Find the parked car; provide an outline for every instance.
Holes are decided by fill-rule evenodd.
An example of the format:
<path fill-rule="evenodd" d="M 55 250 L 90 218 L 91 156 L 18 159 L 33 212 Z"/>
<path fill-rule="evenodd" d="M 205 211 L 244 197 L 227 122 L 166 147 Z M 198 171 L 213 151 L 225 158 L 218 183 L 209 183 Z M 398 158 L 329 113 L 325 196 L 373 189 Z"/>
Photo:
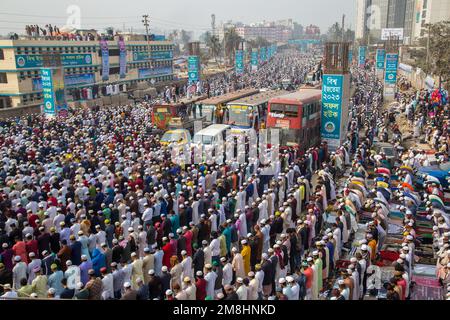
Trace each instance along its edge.
<path fill-rule="evenodd" d="M 175 130 L 169 130 L 165 132 L 160 141 L 161 145 L 166 146 L 173 142 L 180 144 L 186 144 L 191 142 L 191 136 L 188 130 L 184 129 L 177 129 Z"/>

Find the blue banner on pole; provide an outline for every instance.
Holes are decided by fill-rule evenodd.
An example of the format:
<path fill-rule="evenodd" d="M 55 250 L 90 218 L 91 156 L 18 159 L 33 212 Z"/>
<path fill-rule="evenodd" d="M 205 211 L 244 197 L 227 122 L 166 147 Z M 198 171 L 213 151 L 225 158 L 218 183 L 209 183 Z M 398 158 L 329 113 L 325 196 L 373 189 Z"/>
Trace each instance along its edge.
<path fill-rule="evenodd" d="M 251 53 L 251 68 L 252 72 L 256 72 L 258 68 L 258 51 L 257 49 L 253 49 Z"/>
<path fill-rule="evenodd" d="M 235 54 L 235 71 L 237 75 L 242 75 L 244 72 L 244 55 L 242 50 L 237 50 Z"/>
<path fill-rule="evenodd" d="M 322 97 L 321 124 L 321 138 L 327 140 L 338 140 L 331 144 L 339 145 L 340 141 L 341 115 L 343 91 L 343 75 L 323 75 Z"/>
<path fill-rule="evenodd" d="M 109 50 L 107 41 L 104 39 L 103 38 L 100 42 L 101 51 L 102 59 L 102 80 L 109 80 L 109 67 L 110 69 L 109 62 Z"/>
<path fill-rule="evenodd" d="M 349 50 L 349 57 L 348 55 L 349 60 L 349 64 L 352 65 L 353 59 L 353 50 Z"/>
<path fill-rule="evenodd" d="M 53 84 L 52 69 L 46 69 L 48 68 L 44 69 L 41 69 L 42 88 L 43 94 L 44 106 L 43 110 L 45 115 L 55 116 L 56 112 L 55 101 L 54 95 Z"/>
<path fill-rule="evenodd" d="M 267 48 L 264 47 L 260 48 L 260 57 L 261 63 L 264 63 L 266 60 L 266 49 Z"/>
<path fill-rule="evenodd" d="M 367 47 L 363 46 L 360 46 L 359 49 L 359 57 L 358 59 L 359 63 L 359 67 L 363 67 L 365 66 L 366 56 Z"/>
<path fill-rule="evenodd" d="M 376 69 L 379 70 L 384 70 L 385 64 L 385 60 L 386 50 L 382 49 L 377 49 L 376 58 Z"/>
<path fill-rule="evenodd" d="M 399 55 L 397 54 L 386 54 L 386 61 L 385 84 L 390 84 L 395 85 L 397 81 L 397 74 Z"/>
<path fill-rule="evenodd" d="M 200 79 L 199 74 L 199 57 L 197 56 L 189 56 L 188 59 L 188 78 L 190 82 L 195 82 L 199 80 Z"/>
<path fill-rule="evenodd" d="M 125 69 L 127 68 L 126 63 L 127 62 L 126 60 L 127 52 L 124 40 L 122 38 L 118 40 L 119 54 L 119 69 L 120 78 L 125 78 L 127 70 Z"/>

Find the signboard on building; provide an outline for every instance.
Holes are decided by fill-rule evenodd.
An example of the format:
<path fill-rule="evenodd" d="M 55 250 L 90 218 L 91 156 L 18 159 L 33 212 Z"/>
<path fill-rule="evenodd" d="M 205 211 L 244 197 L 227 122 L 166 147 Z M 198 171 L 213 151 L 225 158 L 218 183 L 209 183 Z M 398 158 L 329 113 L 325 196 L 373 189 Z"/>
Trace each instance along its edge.
<path fill-rule="evenodd" d="M 361 67 L 361 68 L 365 67 L 366 55 L 367 51 L 367 47 L 365 46 L 360 46 L 359 48 L 359 52 L 358 57 L 359 67 Z"/>
<path fill-rule="evenodd" d="M 102 61 L 102 80 L 105 81 L 109 79 L 109 50 L 107 41 L 104 39 L 103 38 L 100 42 L 101 51 Z"/>
<path fill-rule="evenodd" d="M 377 49 L 376 56 L 376 69 L 379 70 L 384 70 L 385 64 L 385 60 L 386 50 L 384 49 Z"/>
<path fill-rule="evenodd" d="M 258 69 L 258 50 L 256 49 L 252 49 L 251 56 L 251 70 L 252 72 L 256 72 Z"/>
<path fill-rule="evenodd" d="M 44 66 L 43 59 L 43 55 L 15 55 L 16 63 L 16 68 L 20 69 L 27 68 L 41 68 Z M 92 54 L 61 54 L 61 65 L 64 66 L 92 65 Z"/>
<path fill-rule="evenodd" d="M 242 75 L 244 72 L 244 54 L 242 50 L 237 50 L 235 54 L 235 71 L 237 75 Z"/>
<path fill-rule="evenodd" d="M 152 51 L 151 54 L 151 59 L 156 60 L 168 60 L 173 59 L 173 52 L 171 51 Z M 133 61 L 147 61 L 148 59 L 148 53 L 146 52 L 133 52 Z"/>
<path fill-rule="evenodd" d="M 95 82 L 95 74 L 91 73 L 87 73 L 89 74 L 83 74 L 65 75 L 64 78 L 64 83 L 66 87 L 75 86 L 81 86 L 85 85 L 94 84 Z M 34 78 L 36 79 L 32 79 L 32 87 L 33 91 L 43 91 L 42 80 L 41 78 Z"/>
<path fill-rule="evenodd" d="M 383 28 L 381 31 L 381 40 L 389 40 L 391 36 L 392 37 L 398 37 L 399 40 L 403 40 L 404 36 L 404 29 L 402 28 Z"/>
<path fill-rule="evenodd" d="M 165 67 L 146 68 L 142 68 L 138 70 L 138 75 L 139 79 L 152 77 L 156 76 L 169 75 L 173 73 L 172 68 L 171 66 L 163 66 Z"/>
<path fill-rule="evenodd" d="M 199 74 L 199 57 L 197 56 L 189 56 L 188 59 L 188 78 L 190 82 L 195 82 L 199 80 L 200 79 Z"/>
<path fill-rule="evenodd" d="M 399 55 L 397 54 L 387 54 L 386 57 L 386 63 L 385 80 L 385 84 L 395 85 L 397 81 L 397 74 Z"/>
<path fill-rule="evenodd" d="M 341 114 L 342 108 L 344 76 L 342 75 L 323 75 L 322 98 L 321 123 L 321 138 L 326 141 L 330 147 L 339 147 L 341 134 L 341 120 L 342 116 Z"/>

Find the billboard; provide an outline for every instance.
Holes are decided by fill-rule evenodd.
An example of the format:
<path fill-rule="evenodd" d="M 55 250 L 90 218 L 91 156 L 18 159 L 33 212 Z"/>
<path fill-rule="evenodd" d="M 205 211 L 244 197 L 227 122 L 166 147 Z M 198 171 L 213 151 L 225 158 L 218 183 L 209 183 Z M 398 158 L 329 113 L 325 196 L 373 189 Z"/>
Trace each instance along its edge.
<path fill-rule="evenodd" d="M 383 28 L 381 32 L 381 40 L 389 40 L 390 38 L 390 36 L 395 37 L 399 37 L 399 40 L 403 40 L 404 36 L 404 29 L 402 28 Z"/>
<path fill-rule="evenodd" d="M 110 69 L 109 62 L 109 52 L 107 40 L 103 39 L 100 41 L 101 54 L 102 58 L 102 80 L 105 81 L 109 79 L 109 67 Z"/>
<path fill-rule="evenodd" d="M 384 49 L 377 49 L 376 56 L 376 69 L 379 70 L 384 70 L 385 64 L 385 60 L 386 50 Z"/>
<path fill-rule="evenodd" d="M 251 56 L 251 70 L 252 72 L 256 72 L 258 69 L 258 50 L 256 49 L 252 49 Z"/>
<path fill-rule="evenodd" d="M 53 117 L 57 115 L 65 118 L 68 114 L 68 109 L 65 98 L 65 94 L 64 73 L 63 68 L 54 69 L 48 68 L 41 68 L 41 78 L 42 84 L 43 98 L 44 102 L 43 111 L 46 116 Z"/>
<path fill-rule="evenodd" d="M 387 54 L 386 57 L 386 61 L 385 84 L 395 85 L 397 81 L 397 72 L 399 60 L 399 55 L 397 54 Z"/>
<path fill-rule="evenodd" d="M 322 96 L 321 125 L 321 135 L 322 139 L 327 141 L 329 145 L 338 147 L 340 143 L 341 131 L 341 119 L 342 117 L 341 112 L 342 110 L 344 75 L 323 75 Z"/>
<path fill-rule="evenodd" d="M 124 40 L 123 39 L 119 39 L 118 41 L 119 53 L 119 69 L 120 77 L 121 79 L 126 77 L 127 68 L 126 64 L 127 60 L 126 58 L 127 52 Z"/>
<path fill-rule="evenodd" d="M 45 115 L 48 116 L 55 116 L 56 114 L 56 110 L 54 93 L 53 86 L 53 80 L 52 69 L 45 68 L 41 70 L 42 87 L 43 95 L 44 106 L 43 110 Z"/>
<path fill-rule="evenodd" d="M 199 57 L 197 56 L 189 56 L 188 59 L 188 78 L 190 82 L 195 82 L 199 80 L 200 79 L 199 74 Z"/>
<path fill-rule="evenodd" d="M 235 71 L 237 75 L 242 75 L 244 72 L 244 54 L 242 50 L 237 50 L 235 54 Z"/>
<path fill-rule="evenodd" d="M 359 49 L 359 53 L 358 57 L 359 67 L 365 67 L 366 55 L 367 49 L 368 48 L 364 46 L 360 46 Z"/>

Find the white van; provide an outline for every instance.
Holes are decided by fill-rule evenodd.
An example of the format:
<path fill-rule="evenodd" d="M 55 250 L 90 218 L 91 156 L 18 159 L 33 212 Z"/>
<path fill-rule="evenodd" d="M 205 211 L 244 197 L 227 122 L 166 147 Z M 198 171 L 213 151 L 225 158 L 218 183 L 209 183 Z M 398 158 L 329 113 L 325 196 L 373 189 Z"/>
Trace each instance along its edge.
<path fill-rule="evenodd" d="M 226 130 L 232 128 L 228 125 L 222 124 L 213 124 L 204 129 L 200 130 L 195 134 L 193 139 L 193 143 L 207 145 L 215 145 L 224 143 L 226 135 Z"/>

